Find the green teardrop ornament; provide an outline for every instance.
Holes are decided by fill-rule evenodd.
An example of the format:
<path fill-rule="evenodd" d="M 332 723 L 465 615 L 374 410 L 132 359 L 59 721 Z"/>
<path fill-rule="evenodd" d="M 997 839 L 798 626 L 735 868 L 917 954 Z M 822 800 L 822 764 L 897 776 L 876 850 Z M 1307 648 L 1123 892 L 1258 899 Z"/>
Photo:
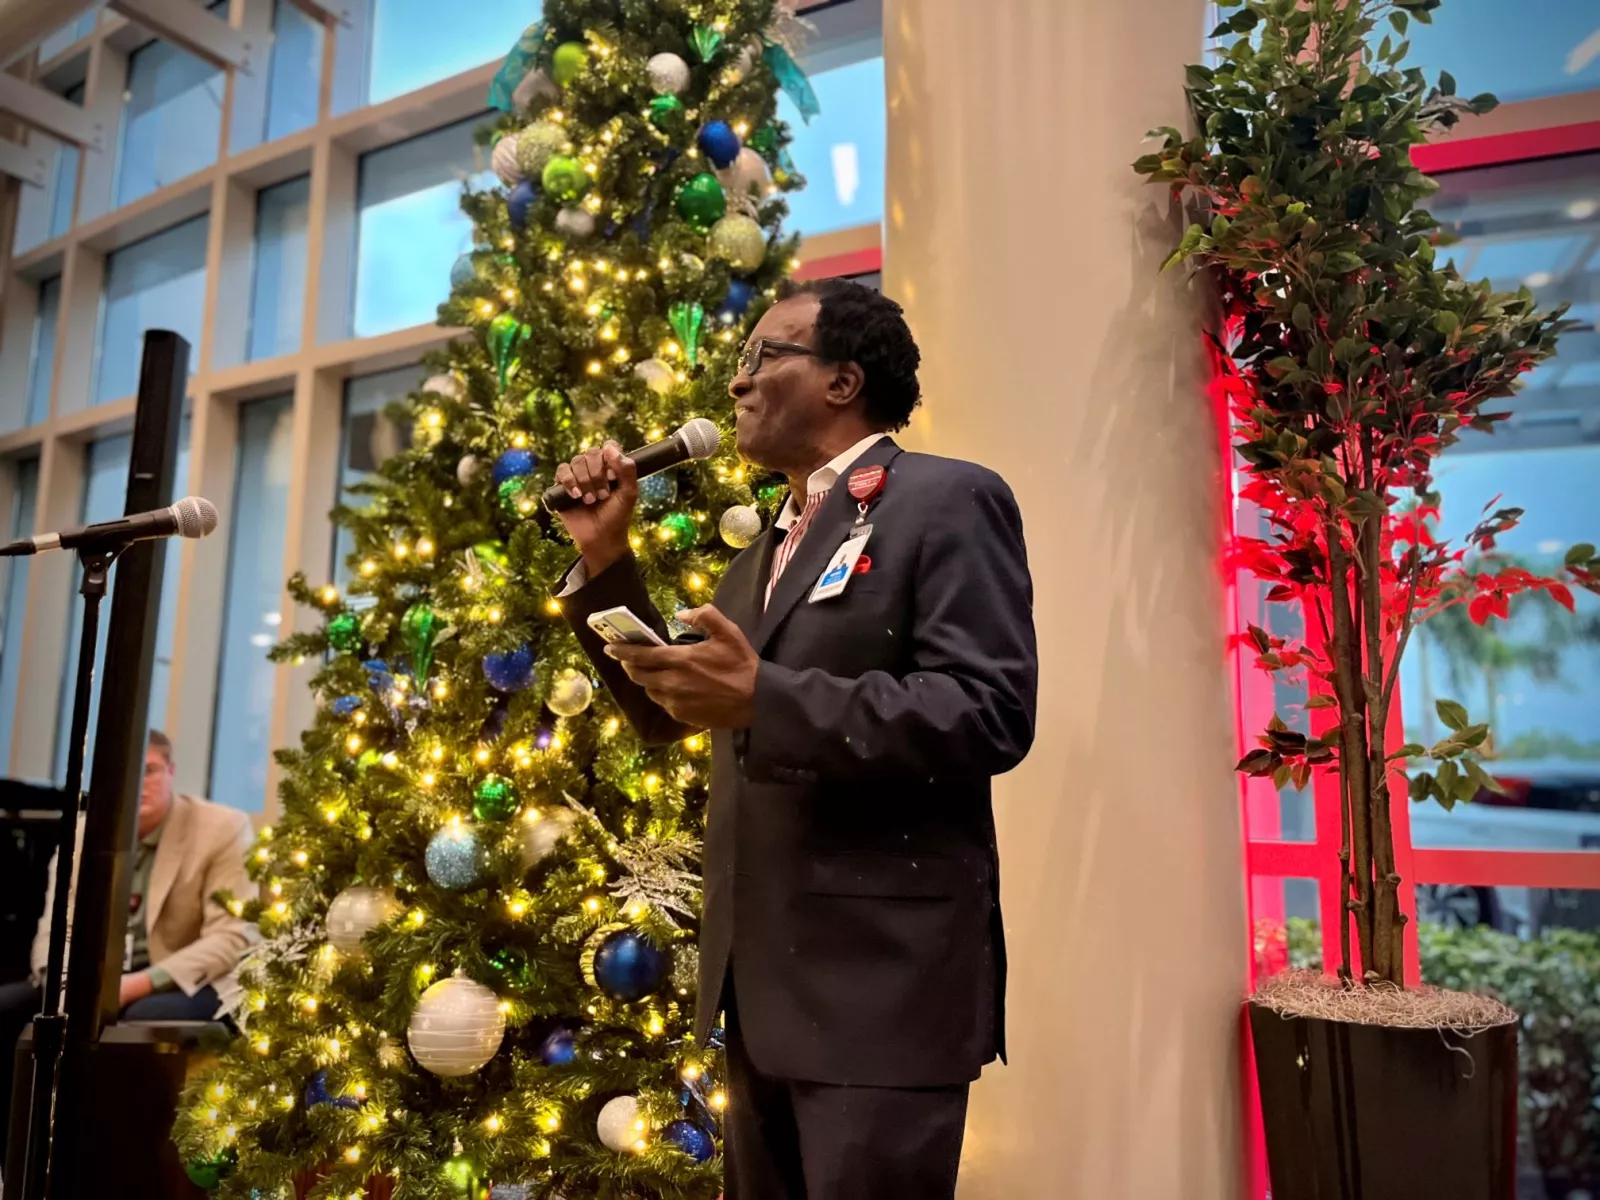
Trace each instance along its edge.
<path fill-rule="evenodd" d="M 502 392 L 507 388 L 509 375 L 515 372 L 520 366 L 520 352 L 523 344 L 531 335 L 531 328 L 508 312 L 502 312 L 491 320 L 486 337 L 487 346 L 497 369 L 499 387 Z"/>
<path fill-rule="evenodd" d="M 691 32 L 690 41 L 702 63 L 709 62 L 724 42 L 724 34 L 708 26 L 696 25 Z"/>
<path fill-rule="evenodd" d="M 699 349 L 705 322 L 705 309 L 699 302 L 676 301 L 670 306 L 668 312 L 669 323 L 677 335 L 690 367 L 697 366 Z"/>
<path fill-rule="evenodd" d="M 419 686 L 426 684 L 431 666 L 434 641 L 438 630 L 438 618 L 433 609 L 425 603 L 419 602 L 409 607 L 403 616 L 401 624 L 402 637 L 411 656 L 414 678 Z"/>

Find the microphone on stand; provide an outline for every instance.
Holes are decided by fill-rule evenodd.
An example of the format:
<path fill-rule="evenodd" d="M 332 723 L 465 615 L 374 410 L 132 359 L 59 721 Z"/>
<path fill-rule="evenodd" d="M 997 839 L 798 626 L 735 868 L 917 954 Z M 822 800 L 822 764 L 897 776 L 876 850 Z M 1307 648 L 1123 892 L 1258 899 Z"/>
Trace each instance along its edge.
<path fill-rule="evenodd" d="M 700 417 L 691 420 L 667 438 L 626 453 L 634 462 L 638 477 L 643 478 L 676 466 L 691 459 L 706 459 L 716 454 L 720 446 L 720 431 L 711 420 Z M 543 503 L 547 510 L 556 512 L 583 506 L 581 499 L 573 497 L 567 489 L 558 484 L 550 487 L 543 493 Z"/>
<path fill-rule="evenodd" d="M 218 525 L 218 514 L 214 505 L 206 499 L 190 496 L 169 507 L 78 528 L 21 539 L 0 547 L 0 556 L 20 556 L 58 549 L 77 549 L 86 545 L 102 549 L 112 549 L 140 540 L 168 537 L 200 538 L 209 535 Z"/>

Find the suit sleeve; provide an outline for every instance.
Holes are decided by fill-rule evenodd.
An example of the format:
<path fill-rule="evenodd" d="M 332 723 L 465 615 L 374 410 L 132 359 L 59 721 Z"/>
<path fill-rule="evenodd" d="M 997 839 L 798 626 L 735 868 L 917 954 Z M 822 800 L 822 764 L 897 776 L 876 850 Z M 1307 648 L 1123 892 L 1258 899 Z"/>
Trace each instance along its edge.
<path fill-rule="evenodd" d="M 698 731 L 675 720 L 628 677 L 620 664 L 604 653 L 606 643 L 587 624 L 589 615 L 618 607 L 627 607 L 665 640 L 670 640 L 669 628 L 650 598 L 633 556 L 629 554 L 592 579 L 586 580 L 574 590 L 558 593 L 561 608 L 575 636 L 632 726 L 646 743 L 660 746 Z"/>
<path fill-rule="evenodd" d="M 254 885 L 250 882 L 245 864 L 252 837 L 249 819 L 242 813 L 229 812 L 228 833 L 216 837 L 200 875 L 203 916 L 200 936 L 193 942 L 151 966 L 161 968 L 187 996 L 231 973 L 239 964 L 254 938 L 253 926 L 229 912 L 213 898 L 217 892 L 227 892 L 240 899 L 248 899 Z"/>
<path fill-rule="evenodd" d="M 949 509 L 932 517 L 914 568 L 910 669 L 900 676 L 876 670 L 851 679 L 762 661 L 759 668 L 754 720 L 745 740 L 744 770 L 749 779 L 793 779 L 796 773 L 835 778 L 991 776 L 1010 770 L 1027 754 L 1034 734 L 1037 667 L 1031 588 L 1020 515 L 1009 489 L 996 475 L 986 472 L 964 480 Z"/>

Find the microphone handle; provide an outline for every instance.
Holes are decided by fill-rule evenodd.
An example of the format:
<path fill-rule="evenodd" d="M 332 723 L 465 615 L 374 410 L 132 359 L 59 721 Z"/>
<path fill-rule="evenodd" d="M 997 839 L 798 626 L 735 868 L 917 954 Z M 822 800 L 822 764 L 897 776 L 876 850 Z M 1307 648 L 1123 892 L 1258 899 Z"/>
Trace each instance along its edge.
<path fill-rule="evenodd" d="M 676 432 L 667 438 L 627 453 L 634 462 L 638 477 L 643 478 L 678 465 L 688 460 L 691 456 L 681 437 Z M 564 511 L 582 506 L 582 499 L 573 497 L 562 485 L 551 485 L 543 495 L 543 505 L 551 512 Z"/>

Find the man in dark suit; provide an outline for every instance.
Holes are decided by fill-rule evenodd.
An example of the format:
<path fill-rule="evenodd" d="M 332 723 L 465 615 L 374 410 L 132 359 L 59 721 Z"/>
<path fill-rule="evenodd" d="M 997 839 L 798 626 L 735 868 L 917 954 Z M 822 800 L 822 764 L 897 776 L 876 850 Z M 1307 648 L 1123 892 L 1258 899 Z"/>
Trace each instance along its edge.
<path fill-rule="evenodd" d="M 886 433 L 903 427 L 919 402 L 918 352 L 898 305 L 860 284 L 830 281 L 803 287 L 773 306 L 754 328 L 732 386 L 741 456 L 790 479 L 790 500 L 776 522 L 728 566 L 711 606 L 681 615 L 705 640 L 660 648 L 606 646 L 585 624 L 590 614 L 623 605 L 666 636 L 629 551 L 628 530 L 638 490 L 633 465 L 613 442 L 559 467 L 555 478 L 586 503 L 563 516 L 583 556 L 562 589 L 564 613 L 631 722 L 651 741 L 713 730 L 697 1028 L 702 1040 L 725 1009 L 728 1035 L 727 1194 L 730 1200 L 932 1200 L 953 1195 L 970 1081 L 1003 1051 L 1004 952 L 990 781 L 1022 760 L 1034 735 L 1036 656 L 1029 578 L 1019 511 L 1004 481 L 981 466 L 902 451 Z"/>

